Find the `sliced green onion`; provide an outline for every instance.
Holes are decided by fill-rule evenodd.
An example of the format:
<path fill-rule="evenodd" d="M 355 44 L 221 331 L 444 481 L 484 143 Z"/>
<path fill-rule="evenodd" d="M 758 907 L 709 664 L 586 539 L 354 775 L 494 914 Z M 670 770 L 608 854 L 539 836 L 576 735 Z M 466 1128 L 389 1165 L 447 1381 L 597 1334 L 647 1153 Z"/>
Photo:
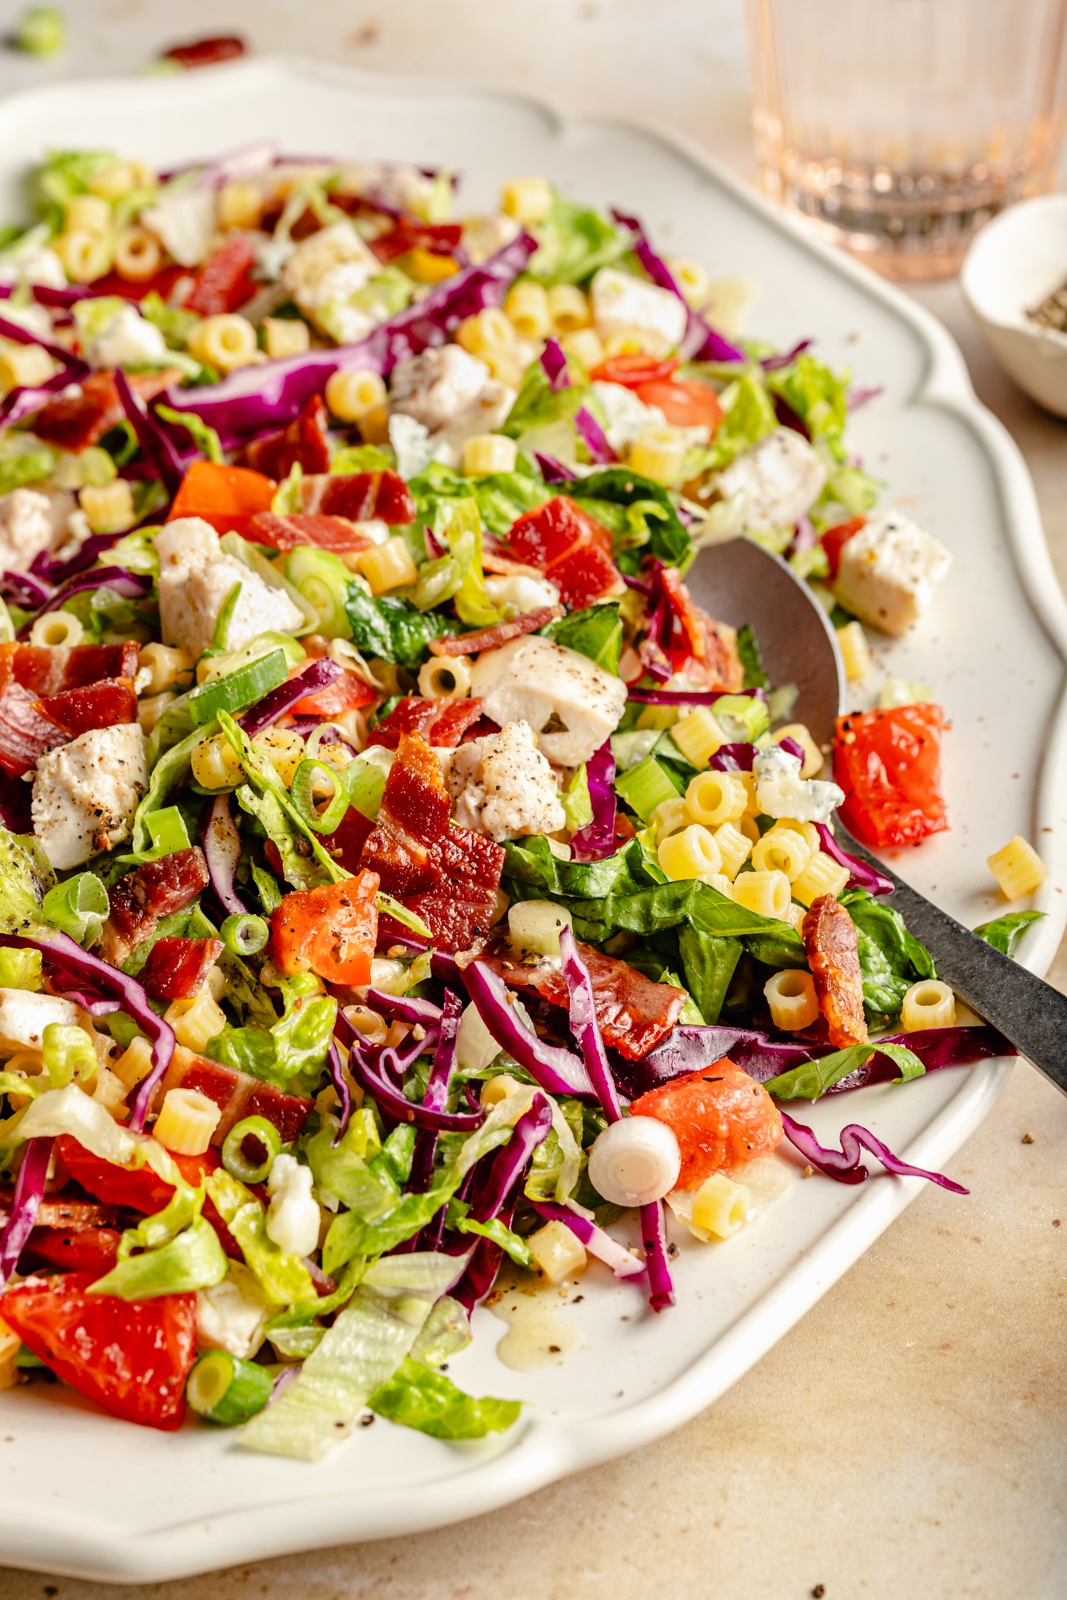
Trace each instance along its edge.
<path fill-rule="evenodd" d="M 345 784 L 350 804 L 369 820 L 376 820 L 379 811 L 386 780 L 386 773 L 382 767 L 371 761 L 358 758 L 344 770 Z"/>
<path fill-rule="evenodd" d="M 242 957 L 258 954 L 266 945 L 270 934 L 269 924 L 261 917 L 250 913 L 229 915 L 220 926 L 219 935 L 230 954 Z"/>
<path fill-rule="evenodd" d="M 285 559 L 285 577 L 314 609 L 318 617 L 317 632 L 328 638 L 352 638 L 352 628 L 345 607 L 353 579 L 352 574 L 339 557 L 331 552 L 301 546 L 291 551 Z"/>
<path fill-rule="evenodd" d="M 67 42 L 66 22 L 63 14 L 58 8 L 47 6 L 31 6 L 26 9 L 17 20 L 13 38 L 18 49 L 26 53 L 43 57 L 49 57 L 63 52 Z"/>
<path fill-rule="evenodd" d="M 349 807 L 350 800 L 343 773 L 316 758 L 306 758 L 300 762 L 293 776 L 290 793 L 292 803 L 304 822 L 318 834 L 331 834 L 338 827 Z M 329 782 L 331 791 L 328 803 L 321 809 L 317 806 L 315 789 L 324 776 Z"/>
<path fill-rule="evenodd" d="M 770 718 L 767 704 L 755 697 L 728 695 L 718 698 L 713 707 L 714 717 L 730 735 L 733 742 L 754 742 L 769 726 Z"/>
<path fill-rule="evenodd" d="M 15 1354 L 14 1361 L 15 1366 L 21 1369 L 47 1369 L 47 1363 L 33 1352 L 24 1342 Z"/>
<path fill-rule="evenodd" d="M 5 949 L 0 949 L 0 987 L 7 989 L 20 989 L 40 992 L 43 987 L 41 952 L 31 950 Z"/>
<path fill-rule="evenodd" d="M 188 697 L 189 712 L 193 726 L 202 726 L 214 719 L 222 711 L 230 712 L 249 706 L 287 679 L 288 669 L 285 653 L 279 648 L 225 677 L 208 682 L 191 691 Z"/>
<path fill-rule="evenodd" d="M 176 806 L 170 806 L 154 812 L 148 812 L 145 821 L 152 843 L 150 854 L 155 857 L 160 857 L 190 848 L 190 841 L 184 818 Z"/>
<path fill-rule="evenodd" d="M 276 1128 L 263 1117 L 253 1116 L 236 1123 L 223 1143 L 221 1154 L 222 1164 L 231 1176 L 246 1184 L 256 1184 L 266 1180 L 275 1159 L 282 1149 L 282 1141 Z M 253 1137 L 266 1151 L 265 1159 L 258 1165 L 252 1166 L 244 1152 L 244 1142 Z"/>
<path fill-rule="evenodd" d="M 43 919 L 58 930 L 67 934 L 85 947 L 92 945 L 99 938 L 103 923 L 109 912 L 109 897 L 103 882 L 93 872 L 83 872 L 54 887 L 45 896 L 40 909 Z"/>
<path fill-rule="evenodd" d="M 97 1056 L 90 1036 L 84 1029 L 75 1025 L 52 1023 L 45 1025 L 42 1037 L 43 1064 L 53 1088 L 62 1088 L 76 1079 L 79 1083 L 87 1083 L 96 1075 L 98 1068 Z"/>
<path fill-rule="evenodd" d="M 650 756 L 616 779 L 616 791 L 626 803 L 643 821 L 647 821 L 657 806 L 669 800 L 677 799 L 682 791 L 675 784 L 665 765 Z"/>
<path fill-rule="evenodd" d="M 186 1398 L 191 1410 L 206 1420 L 222 1426 L 233 1427 L 245 1422 L 265 1407 L 273 1388 L 273 1378 L 268 1369 L 237 1357 L 224 1350 L 212 1350 L 201 1356 L 192 1369 L 186 1382 Z"/>
<path fill-rule="evenodd" d="M 211 645 L 212 650 L 226 653 L 231 621 L 242 591 L 243 584 L 238 580 L 229 591 L 216 619 L 213 631 Z"/>

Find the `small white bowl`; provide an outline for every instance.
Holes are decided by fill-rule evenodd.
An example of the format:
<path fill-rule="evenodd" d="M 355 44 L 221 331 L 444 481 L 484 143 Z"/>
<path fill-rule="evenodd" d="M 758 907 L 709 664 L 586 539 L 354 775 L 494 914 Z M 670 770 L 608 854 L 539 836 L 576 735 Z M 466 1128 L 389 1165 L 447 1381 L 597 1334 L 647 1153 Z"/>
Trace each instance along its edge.
<path fill-rule="evenodd" d="M 1061 417 L 1067 417 L 1067 335 L 1038 325 L 1025 315 L 1067 280 L 1067 193 L 1029 199 L 1007 209 L 978 234 L 968 253 L 961 272 L 961 291 L 990 348 L 1020 387 L 1035 401 Z"/>

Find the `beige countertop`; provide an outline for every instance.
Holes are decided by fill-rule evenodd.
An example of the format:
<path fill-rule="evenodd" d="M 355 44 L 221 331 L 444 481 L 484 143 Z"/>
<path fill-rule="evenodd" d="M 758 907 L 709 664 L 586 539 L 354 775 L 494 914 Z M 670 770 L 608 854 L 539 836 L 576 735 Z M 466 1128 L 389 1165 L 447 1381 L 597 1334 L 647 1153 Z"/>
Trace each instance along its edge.
<path fill-rule="evenodd" d="M 825 1593 L 825 1600 L 1057 1600 L 1067 1594 L 1067 1102 L 1029 1067 L 1020 1064 L 994 1111 L 948 1167 L 972 1192 L 965 1200 L 930 1187 L 786 1338 L 711 1409 L 673 1435 L 635 1454 L 551 1487 L 510 1508 L 437 1533 L 277 1560 L 197 1579 L 118 1591 L 140 1600 L 490 1600 L 646 1600 L 794 1600 Z M 178 27 L 163 0 L 68 3 L 73 51 L 59 68 L 0 58 L 0 91 L 63 74 L 134 69 L 162 43 L 239 27 L 260 50 L 294 50 L 382 70 L 456 76 L 548 93 L 570 107 L 635 114 L 679 125 L 747 175 L 751 169 L 739 5 L 728 0 L 538 0 L 317 0 L 298 8 L 264 0 L 186 0 Z M 1067 426 L 1035 409 L 997 369 L 970 326 L 953 283 L 918 292 L 960 341 L 979 395 L 1013 432 L 1034 474 L 1056 570 L 1067 586 Z M 0 1570 L 0 1600 L 97 1600 L 103 1586 Z M 1067 990 L 1067 944 L 1051 976 Z"/>

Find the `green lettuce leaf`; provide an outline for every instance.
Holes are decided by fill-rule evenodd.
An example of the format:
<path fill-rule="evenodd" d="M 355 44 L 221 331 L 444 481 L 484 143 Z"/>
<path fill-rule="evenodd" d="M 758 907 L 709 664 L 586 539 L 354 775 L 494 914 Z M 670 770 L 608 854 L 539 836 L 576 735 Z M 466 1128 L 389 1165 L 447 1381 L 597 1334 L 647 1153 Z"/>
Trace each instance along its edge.
<path fill-rule="evenodd" d="M 406 600 L 389 596 L 372 597 L 359 585 L 354 583 L 349 592 L 346 611 L 352 630 L 353 642 L 363 655 L 415 669 L 421 663 L 430 639 L 458 632 L 456 623 L 434 612 L 423 613 Z"/>
<path fill-rule="evenodd" d="M 1046 914 L 1035 910 L 1026 910 L 1007 914 L 977 927 L 972 931 L 980 938 L 1005 955 L 1012 956 L 1016 942 L 1023 932 L 1034 922 Z"/>
<path fill-rule="evenodd" d="M 269 1300 L 279 1306 L 315 1299 L 315 1286 L 307 1267 L 299 1257 L 282 1251 L 266 1232 L 266 1210 L 248 1188 L 220 1167 L 205 1179 L 207 1193 L 241 1250 L 246 1264 L 256 1277 Z"/>
<path fill-rule="evenodd" d="M 547 625 L 542 631 L 543 635 L 566 647 L 586 656 L 609 672 L 617 674 L 623 638 L 623 630 L 617 602 L 608 602 L 574 612 Z"/>
<path fill-rule="evenodd" d="M 305 974 L 283 982 L 284 1016 L 268 1027 L 253 1025 L 226 1028 L 223 1033 L 209 1040 L 204 1051 L 207 1057 L 273 1085 L 291 1094 L 311 1096 L 319 1086 L 337 1015 L 337 1001 L 333 997 L 317 994 L 317 981 Z"/>
<path fill-rule="evenodd" d="M 715 935 L 691 926 L 680 929 L 678 941 L 685 981 L 684 985 L 701 1014 L 702 1021 L 709 1025 L 717 1022 L 743 948 L 739 939 Z"/>
<path fill-rule="evenodd" d="M 568 485 L 561 486 L 560 492 L 569 494 L 613 533 L 613 548 L 617 564 L 626 572 L 635 573 L 645 555 L 654 555 L 669 565 L 684 567 L 690 556 L 692 547 L 689 533 L 680 519 L 668 493 L 662 486 L 622 466 L 608 466 L 595 471 Z"/>
<path fill-rule="evenodd" d="M 937 977 L 934 963 L 927 950 L 908 930 L 901 915 L 889 905 L 861 890 L 851 890 L 842 895 L 841 902 L 848 910 L 857 929 L 858 954 L 863 982 L 865 1010 L 871 1028 L 885 1028 L 899 1017 L 904 995 L 912 984 L 920 979 Z"/>
<path fill-rule="evenodd" d="M 618 262 L 629 248 L 630 235 L 593 209 L 568 200 L 556 192 L 549 216 L 535 228 L 540 247 L 527 266 L 528 273 L 546 286 L 563 283 L 584 284 L 603 266 Z"/>
<path fill-rule="evenodd" d="M 919 1057 L 908 1048 L 900 1045 L 874 1041 L 870 1043 L 855 1045 L 800 1065 L 765 1082 L 764 1087 L 769 1093 L 780 1100 L 817 1099 L 851 1073 L 859 1069 L 876 1053 L 884 1053 L 900 1068 L 901 1076 L 897 1081 L 904 1082 L 924 1074 L 926 1069 Z"/>
<path fill-rule="evenodd" d="M 521 1414 L 521 1402 L 489 1398 L 476 1399 L 462 1391 L 443 1373 L 434 1371 L 409 1357 L 402 1362 L 392 1377 L 372 1394 L 368 1402 L 370 1410 L 392 1421 L 440 1439 L 451 1440 L 475 1439 L 511 1427 Z"/>
<path fill-rule="evenodd" d="M 34 837 L 14 834 L 0 827 L 0 932 L 19 933 L 41 921 L 43 900 L 55 883 L 55 876 L 39 843 Z"/>

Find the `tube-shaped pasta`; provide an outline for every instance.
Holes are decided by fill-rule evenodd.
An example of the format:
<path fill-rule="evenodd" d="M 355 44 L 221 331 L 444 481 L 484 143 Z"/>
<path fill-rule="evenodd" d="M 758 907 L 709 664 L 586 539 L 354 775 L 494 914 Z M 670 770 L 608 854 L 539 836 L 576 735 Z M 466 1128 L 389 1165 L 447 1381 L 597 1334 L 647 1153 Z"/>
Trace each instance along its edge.
<path fill-rule="evenodd" d="M 687 303 L 695 310 L 700 310 L 708 301 L 711 290 L 710 278 L 704 267 L 693 258 L 681 257 L 673 257 L 668 260 L 670 270 Z"/>
<path fill-rule="evenodd" d="M 781 919 L 799 931 L 801 930 L 806 912 L 804 907 L 791 900 Z"/>
<path fill-rule="evenodd" d="M 904 995 L 901 1010 L 901 1023 L 904 1030 L 910 1032 L 933 1028 L 944 1028 L 953 1026 L 955 1022 L 955 995 L 949 986 L 940 980 L 924 979 L 912 985 Z"/>
<path fill-rule="evenodd" d="M 0 350 L 0 388 L 5 393 L 16 387 L 37 387 L 47 382 L 57 370 L 55 360 L 39 345 L 19 345 L 8 341 Z"/>
<path fill-rule="evenodd" d="M 189 687 L 192 681 L 195 659 L 191 651 L 178 647 L 170 647 L 158 642 L 151 642 L 141 647 L 139 654 L 139 671 L 148 671 L 151 675 L 144 687 L 146 693 L 157 694 L 167 689 Z"/>
<path fill-rule="evenodd" d="M 708 707 L 700 707 L 680 718 L 672 729 L 672 737 L 677 746 L 695 767 L 706 767 L 712 755 L 727 742 L 725 733 Z"/>
<path fill-rule="evenodd" d="M 773 828 L 763 835 L 752 851 L 753 868 L 760 871 L 782 871 L 792 884 L 801 875 L 813 852 L 802 834 L 786 829 Z"/>
<path fill-rule="evenodd" d="M 542 285 L 532 280 L 524 280 L 515 284 L 504 300 L 504 311 L 518 333 L 523 337 L 534 341 L 546 339 L 553 325 L 547 293 Z"/>
<path fill-rule="evenodd" d="M 260 359 L 255 328 L 246 318 L 235 313 L 219 313 L 205 318 L 193 329 L 188 338 L 189 349 L 196 359 L 225 373 L 253 364 Z"/>
<path fill-rule="evenodd" d="M 818 851 L 821 847 L 821 839 L 815 824 L 807 821 L 801 822 L 794 819 L 783 818 L 775 821 L 768 833 L 774 833 L 780 831 L 789 831 L 800 835 L 807 843 L 810 855 Z"/>
<path fill-rule="evenodd" d="M 813 979 L 810 972 L 798 969 L 785 969 L 774 974 L 763 986 L 774 1026 L 784 1031 L 797 1031 L 811 1026 L 818 1019 L 819 1009 Z"/>
<path fill-rule="evenodd" d="M 30 643 L 35 646 L 44 646 L 53 648 L 72 647 L 80 643 L 84 636 L 84 630 L 80 621 L 73 615 L 64 611 L 55 611 L 39 617 L 34 621 L 30 634 Z"/>
<path fill-rule="evenodd" d="M 146 738 L 151 734 L 163 713 L 177 698 L 175 691 L 165 690 L 156 695 L 143 695 L 139 698 L 137 706 L 137 720 Z"/>
<path fill-rule="evenodd" d="M 536 176 L 515 180 L 505 186 L 501 196 L 501 209 L 522 224 L 536 224 L 546 219 L 553 208 L 553 188 L 545 178 Z"/>
<path fill-rule="evenodd" d="M 386 543 L 358 552 L 357 569 L 367 580 L 373 594 L 377 595 L 400 586 L 417 582 L 418 570 L 403 537 L 398 535 L 390 538 Z"/>
<path fill-rule="evenodd" d="M 164 1014 L 164 1019 L 173 1029 L 178 1043 L 201 1055 L 209 1041 L 221 1034 L 226 1025 L 226 1017 L 206 987 L 193 996 L 172 1001 Z"/>
<path fill-rule="evenodd" d="M 737 1232 L 747 1221 L 751 1211 L 751 1196 L 747 1188 L 721 1173 L 713 1173 L 693 1195 L 691 1218 L 694 1227 L 716 1238 L 725 1239 Z"/>
<path fill-rule="evenodd" d="M 305 353 L 310 347 L 310 335 L 308 325 L 299 318 L 277 318 L 265 317 L 262 324 L 266 354 L 271 361 Z M 335 372 L 327 382 L 326 391 L 327 404 L 329 407 L 329 387 L 332 380 L 339 375 Z"/>
<path fill-rule="evenodd" d="M 432 657 L 423 664 L 418 673 L 418 686 L 420 694 L 427 698 L 462 699 L 469 695 L 471 683 L 471 663 L 469 658 L 462 656 Z"/>
<path fill-rule="evenodd" d="M 252 749 L 258 756 L 271 764 L 286 787 L 290 786 L 297 768 L 306 755 L 305 741 L 296 730 L 273 726 L 256 735 L 252 741 Z"/>
<path fill-rule="evenodd" d="M 1005 896 L 1010 900 L 1021 898 L 1035 891 L 1047 879 L 1047 867 L 1033 848 L 1021 835 L 1015 835 L 1007 844 L 987 859 L 987 865 Z"/>
<path fill-rule="evenodd" d="M 549 1284 L 555 1285 L 578 1276 L 586 1269 L 588 1259 L 585 1247 L 566 1224 L 558 1220 L 551 1220 L 526 1238 L 534 1262 Z"/>
<path fill-rule="evenodd" d="M 695 824 L 666 838 L 659 847 L 659 864 L 670 880 L 679 881 L 720 873 L 721 868 L 721 855 L 714 837 L 706 827 Z"/>
<path fill-rule="evenodd" d="M 649 822 L 655 827 L 657 847 L 670 835 L 680 832 L 692 822 L 685 800 L 681 796 L 661 802 L 653 809 L 649 816 Z"/>
<path fill-rule="evenodd" d="M 478 477 L 514 472 L 517 456 L 517 442 L 501 434 L 490 433 L 472 436 L 464 443 L 462 463 L 463 471 L 467 476 Z"/>
<path fill-rule="evenodd" d="M 112 220 L 112 209 L 107 200 L 101 196 L 88 194 L 79 194 L 72 197 L 65 207 L 65 219 L 66 229 L 72 232 L 83 232 L 96 236 L 104 236 L 109 232 Z"/>
<path fill-rule="evenodd" d="M 131 528 L 136 520 L 131 484 L 124 479 L 116 479 L 107 484 L 99 486 L 87 485 L 79 491 L 79 503 L 85 514 L 92 532 L 103 534 L 119 532 Z"/>
<path fill-rule="evenodd" d="M 115 270 L 127 280 L 137 282 L 145 281 L 153 277 L 159 270 L 162 259 L 161 247 L 155 237 L 142 227 L 132 226 L 121 231 L 115 239 L 113 249 L 113 262 Z"/>
<path fill-rule="evenodd" d="M 158 1117 L 152 1129 L 153 1136 L 172 1153 L 183 1155 L 198 1155 L 206 1153 L 221 1116 L 221 1108 L 206 1095 L 195 1089 L 173 1088 L 167 1092 Z"/>
<path fill-rule="evenodd" d="M 758 843 L 761 836 L 759 827 L 754 815 L 747 811 L 739 818 L 735 820 L 737 828 L 753 847 Z"/>
<path fill-rule="evenodd" d="M 868 642 L 861 623 L 854 619 L 843 627 L 837 629 L 836 634 L 845 670 L 846 677 L 850 682 L 864 678 L 873 665 L 873 659 Z"/>
<path fill-rule="evenodd" d="M 494 351 L 512 346 L 516 338 L 516 329 L 502 309 L 486 308 L 461 322 L 456 333 L 456 341 L 470 353 L 485 359 L 485 351 Z"/>
<path fill-rule="evenodd" d="M 257 227 L 263 207 L 263 196 L 257 183 L 246 180 L 233 180 L 222 185 L 217 196 L 217 215 L 220 228 L 225 230 L 235 228 L 252 229 Z"/>
<path fill-rule="evenodd" d="M 588 372 L 598 368 L 605 358 L 605 351 L 598 335 L 592 327 L 578 329 L 574 332 L 562 334 L 560 340 L 561 345 L 569 361 L 576 362 Z"/>
<path fill-rule="evenodd" d="M 809 859 L 802 872 L 792 885 L 792 897 L 809 907 L 818 898 L 826 895 L 839 896 L 844 890 L 849 880 L 849 869 L 840 865 L 824 852 L 818 850 Z"/>
<path fill-rule="evenodd" d="M 804 754 L 801 770 L 801 776 L 806 779 L 817 775 L 824 765 L 824 755 L 805 724 L 798 723 L 781 726 L 776 729 L 773 735 L 775 742 L 779 743 L 788 736 L 802 747 Z"/>
<path fill-rule="evenodd" d="M 84 230 L 68 230 L 51 241 L 51 247 L 60 258 L 69 279 L 76 283 L 90 283 L 104 275 L 109 269 L 112 253 L 110 241 L 106 238 Z"/>
<path fill-rule="evenodd" d="M 667 487 L 675 485 L 681 476 L 683 463 L 689 444 L 684 432 L 669 425 L 652 423 L 644 426 L 630 447 L 629 462 L 634 471 Z"/>
<path fill-rule="evenodd" d="M 327 405 L 332 415 L 343 421 L 357 422 L 386 402 L 386 390 L 384 382 L 379 374 L 370 370 L 338 371 L 331 375 L 326 384 L 325 397 Z"/>
<path fill-rule="evenodd" d="M 366 1042 L 371 1045 L 384 1044 L 388 1031 L 388 1025 L 380 1014 L 368 1007 L 358 1004 L 354 1004 L 345 1008 L 345 1015 Z"/>
<path fill-rule="evenodd" d="M 731 896 L 735 902 L 758 914 L 783 920 L 790 902 L 790 884 L 783 872 L 776 871 L 755 871 L 739 873 L 732 885 Z"/>
<path fill-rule="evenodd" d="M 193 778 L 203 789 L 214 790 L 234 787 L 242 781 L 243 769 L 237 756 L 221 732 L 200 740 L 194 747 L 189 758 Z"/>
<path fill-rule="evenodd" d="M 722 870 L 728 879 L 733 879 L 752 852 L 753 844 L 734 822 L 728 822 L 719 826 L 715 831 L 715 839 L 719 846 L 722 859 Z"/>
<path fill-rule="evenodd" d="M 553 328 L 559 334 L 571 334 L 589 327 L 591 323 L 591 314 L 588 298 L 580 288 L 571 284 L 557 284 L 547 290 L 547 307 Z"/>
<path fill-rule="evenodd" d="M 721 872 L 719 873 L 702 875 L 702 880 L 728 899 L 732 899 L 732 884 L 730 878 Z"/>
<path fill-rule="evenodd" d="M 746 788 L 740 781 L 740 773 L 709 771 L 699 774 L 690 781 L 685 794 L 686 803 L 694 820 L 709 826 L 716 827 L 728 821 L 737 821 L 745 812 L 748 798 Z"/>

